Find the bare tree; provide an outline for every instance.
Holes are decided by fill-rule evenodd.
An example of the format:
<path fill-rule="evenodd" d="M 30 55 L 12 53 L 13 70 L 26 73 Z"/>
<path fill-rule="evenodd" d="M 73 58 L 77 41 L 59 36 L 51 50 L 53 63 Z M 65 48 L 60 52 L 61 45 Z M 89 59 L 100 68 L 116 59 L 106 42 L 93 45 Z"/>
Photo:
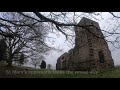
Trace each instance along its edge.
<path fill-rule="evenodd" d="M 35 35 L 37 35 L 36 30 L 32 28 L 37 24 L 42 24 L 46 25 L 49 29 L 48 33 L 52 33 L 56 34 L 55 31 L 61 32 L 64 36 L 65 35 L 67 41 L 69 41 L 71 43 L 75 39 L 71 39 L 75 37 L 76 36 L 72 33 L 74 32 L 74 27 L 79 27 L 83 28 L 87 30 L 96 37 L 103 39 L 107 39 L 105 40 L 110 43 L 115 47 L 117 48 L 116 46 L 117 44 L 119 49 L 120 47 L 120 37 L 119 26 L 119 21 L 118 21 L 120 17 L 118 16 L 120 15 L 118 12 L 118 15 L 113 12 L 107 12 L 114 17 L 110 19 L 114 19 L 115 18 L 118 23 L 117 23 L 118 25 L 113 28 L 109 30 L 105 29 L 105 30 L 102 29 L 103 34 L 104 32 L 104 37 L 100 37 L 96 35 L 87 29 L 89 27 L 94 27 L 98 29 L 95 25 L 92 24 L 87 26 L 77 24 L 78 22 L 83 16 L 86 17 L 90 18 L 95 19 L 97 20 L 96 16 L 100 16 L 103 21 L 105 19 L 103 18 L 102 17 L 102 13 L 100 12 L 80 12 L 82 13 L 74 12 L 46 12 L 48 13 L 41 12 L 37 12 L 29 13 L 29 14 L 25 12 L 17 12 L 18 15 L 20 15 L 20 17 L 16 19 L 10 19 L 10 16 L 7 16 L 7 18 L 1 17 L 0 18 L 0 22 L 1 20 L 0 26 L 2 30 L 0 30 L 0 35 L 2 35 L 11 39 L 13 39 L 15 37 L 19 37 L 19 35 L 13 32 L 11 32 L 11 29 L 14 27 L 26 27 L 29 29 L 24 31 L 30 31 L 32 33 L 34 32 Z M 5 32 L 5 29 L 7 29 L 12 33 Z M 42 40 L 41 40 L 40 40 L 43 45 L 47 46 L 45 42 L 44 44 Z M 114 39 L 112 40 L 108 38 L 112 36 Z M 27 20 L 23 20 L 20 18 L 27 18 Z M 27 47 L 32 47 L 32 45 L 27 45 Z M 31 24 L 27 23 L 30 22 L 29 21 L 33 23 Z M 31 41 L 33 37 L 32 36 L 31 39 L 28 40 Z M 39 41 L 39 40 L 40 39 L 36 40 Z M 24 45 L 23 43 L 22 47 Z M 23 31 L 25 30 L 20 30 Z M 72 31 L 71 33 L 69 32 Z M 32 35 L 34 34 L 29 34 Z M 49 49 L 49 46 L 48 47 Z"/>
<path fill-rule="evenodd" d="M 32 58 L 30 59 L 32 59 L 31 62 L 31 63 L 35 68 L 40 65 L 41 60 L 34 58 L 36 59 Z"/>
<path fill-rule="evenodd" d="M 60 32 L 64 35 L 65 35 L 67 41 L 71 42 L 69 43 L 73 42 L 74 44 L 74 41 L 72 41 L 71 37 L 75 38 L 73 37 L 75 37 L 73 33 L 71 34 L 67 31 L 72 31 L 74 26 L 83 28 L 87 30 L 88 30 L 87 27 L 94 27 L 98 29 L 98 28 L 93 25 L 83 26 L 84 25 L 79 25 L 77 24 L 79 20 L 83 17 L 86 17 L 91 18 L 96 20 L 100 20 L 96 18 L 97 16 L 101 17 L 101 20 L 105 20 L 104 19 L 102 15 L 102 12 L 49 12 L 45 13 L 41 12 L 33 12 L 35 16 L 30 16 L 29 14 L 29 16 L 24 13 L 20 12 L 17 12 L 24 16 L 35 20 L 38 22 L 46 23 L 49 24 L 50 28 L 51 26 L 52 33 L 55 29 L 56 30 Z M 120 47 L 119 42 L 120 41 L 119 38 L 120 32 L 118 31 L 119 25 L 120 27 L 119 23 L 120 22 L 116 23 L 118 24 L 117 28 L 116 26 L 111 30 L 102 30 L 102 31 L 104 34 L 106 41 L 110 43 L 115 47 L 117 48 L 116 45 L 117 43 L 118 47 Z M 116 16 L 113 12 L 107 12 L 113 16 L 113 18 L 117 18 L 117 19 L 115 20 L 118 21 L 118 20 L 116 20 L 119 19 L 120 18 L 119 16 L 119 12 Z M 111 37 L 112 36 L 116 38 L 113 40 L 108 39 L 108 37 Z M 101 37 L 99 37 L 90 31 L 88 32 L 92 33 L 95 36 L 99 38 L 100 38 L 104 39 Z M 112 17 L 111 18 L 112 20 Z"/>
<path fill-rule="evenodd" d="M 30 52 L 30 51 L 34 51 L 38 52 L 34 54 L 40 53 L 44 53 L 50 49 L 50 47 L 45 43 L 45 39 L 47 32 L 44 27 L 43 24 L 39 23 L 37 23 L 33 20 L 29 19 L 31 18 L 21 17 L 18 13 L 12 12 L 14 13 L 3 13 L 3 18 L 0 20 L 4 20 L 2 19 L 4 18 L 8 20 L 4 22 L 1 22 L 0 24 L 2 24 L 1 29 L 2 33 L 0 34 L 5 33 L 5 35 L 2 35 L 5 37 L 7 45 L 7 49 L 8 57 L 7 62 L 9 67 L 13 66 L 12 65 L 12 62 L 17 60 L 13 59 L 15 55 L 21 52 L 24 53 L 28 53 L 28 57 L 32 56 L 30 54 L 29 56 Z"/>
<path fill-rule="evenodd" d="M 47 67 L 49 69 L 51 69 L 52 65 L 50 64 L 48 64 Z"/>
<path fill-rule="evenodd" d="M 31 63 L 35 68 L 40 65 L 42 60 L 44 60 L 44 57 L 41 55 L 39 55 L 36 59 L 36 55 L 32 57 L 30 63 L 31 61 Z"/>
<path fill-rule="evenodd" d="M 0 61 L 7 59 L 6 58 L 6 51 L 7 47 L 6 43 L 4 39 L 1 39 L 0 42 Z"/>
<path fill-rule="evenodd" d="M 68 31 L 68 29 L 72 29 L 72 31 L 74 26 L 84 28 L 93 26 L 95 27 L 94 25 L 90 25 L 86 26 L 80 25 L 77 24 L 79 19 L 84 16 L 85 17 L 92 18 L 98 20 L 96 17 L 96 16 L 100 16 L 102 20 L 103 19 L 105 18 L 102 18 L 102 12 L 79 12 L 81 13 L 77 12 L 50 12 L 46 13 L 46 14 L 42 12 L 43 13 L 38 12 L 34 12 L 29 14 L 29 15 L 25 13 L 27 12 L 22 13 L 24 12 L 18 12 L 21 16 L 26 17 L 30 19 L 35 21 L 35 23 L 44 23 L 50 26 L 48 27 L 51 27 L 51 32 L 55 33 L 54 32 L 54 30 L 56 30 L 60 32 L 65 35 L 66 39 L 70 42 L 71 42 L 71 38 L 68 36 L 76 37 L 72 34 L 69 34 Z M 115 44 L 119 44 L 119 34 L 120 34 L 117 29 L 119 29 L 117 28 L 115 29 L 114 29 L 110 31 L 106 30 L 102 30 L 103 33 L 104 31 L 105 35 L 106 41 L 109 42 L 115 46 Z M 1 21 L 5 21 L 14 25 L 21 26 L 26 26 L 30 27 L 29 24 L 24 24 L 26 23 L 19 24 L 17 20 L 11 20 L 3 18 L 0 18 Z M 111 36 L 115 36 L 113 35 L 117 35 L 115 40 L 112 41 L 107 39 L 106 37 Z M 113 12 L 109 12 L 109 15 L 110 13 L 113 17 L 114 18 L 115 18 L 119 19 L 119 15 L 115 15 Z M 12 34 L 8 34 L 1 32 L 0 33 L 1 34 L 7 37 L 12 37 Z M 0 24 L 3 26 L 5 25 Z"/>

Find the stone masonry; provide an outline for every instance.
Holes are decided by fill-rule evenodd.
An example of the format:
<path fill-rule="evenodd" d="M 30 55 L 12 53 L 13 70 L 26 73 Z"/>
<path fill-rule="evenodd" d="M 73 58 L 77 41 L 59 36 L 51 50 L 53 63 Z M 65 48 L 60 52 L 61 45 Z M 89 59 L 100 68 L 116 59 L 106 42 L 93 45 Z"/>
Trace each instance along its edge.
<path fill-rule="evenodd" d="M 108 46 L 106 41 L 105 41 L 103 33 L 102 33 L 98 23 L 94 21 L 87 18 L 83 17 L 79 23 L 77 24 L 82 26 L 84 27 L 74 27 L 76 36 L 75 39 L 75 47 L 72 49 L 67 52 L 69 53 L 65 53 L 58 58 L 56 66 L 56 69 L 63 70 L 74 70 L 78 71 L 95 70 L 99 70 L 107 68 L 111 68 L 114 67 L 114 63 L 112 58 L 111 53 Z"/>

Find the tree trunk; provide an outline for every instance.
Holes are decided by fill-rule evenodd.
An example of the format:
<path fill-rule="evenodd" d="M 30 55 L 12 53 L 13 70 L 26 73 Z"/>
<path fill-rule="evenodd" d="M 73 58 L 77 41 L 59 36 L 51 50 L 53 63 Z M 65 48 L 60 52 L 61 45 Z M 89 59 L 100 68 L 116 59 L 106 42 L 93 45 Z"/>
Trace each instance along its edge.
<path fill-rule="evenodd" d="M 34 65 L 35 67 L 36 69 L 36 64 Z"/>
<path fill-rule="evenodd" d="M 8 66 L 7 64 L 8 67 L 12 67 L 12 61 L 10 59 L 8 62 Z"/>
<path fill-rule="evenodd" d="M 11 67 L 12 67 L 12 55 L 10 55 L 10 58 L 9 56 L 7 63 L 9 64 L 6 66 Z"/>

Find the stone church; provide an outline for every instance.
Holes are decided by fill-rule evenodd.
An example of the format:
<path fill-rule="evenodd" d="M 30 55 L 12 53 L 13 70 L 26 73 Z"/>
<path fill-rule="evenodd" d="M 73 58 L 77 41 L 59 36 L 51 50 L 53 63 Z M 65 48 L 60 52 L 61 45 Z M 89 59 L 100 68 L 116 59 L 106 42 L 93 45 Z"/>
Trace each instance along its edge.
<path fill-rule="evenodd" d="M 95 70 L 99 70 L 107 68 L 111 68 L 114 67 L 114 63 L 107 43 L 104 37 L 103 33 L 102 33 L 98 23 L 94 21 L 87 18 L 83 17 L 79 23 L 77 24 L 82 26 L 84 27 L 74 27 L 75 33 L 76 34 L 75 41 L 75 47 L 67 52 L 60 56 L 57 61 L 56 68 L 58 70 L 73 70 L 78 71 Z"/>

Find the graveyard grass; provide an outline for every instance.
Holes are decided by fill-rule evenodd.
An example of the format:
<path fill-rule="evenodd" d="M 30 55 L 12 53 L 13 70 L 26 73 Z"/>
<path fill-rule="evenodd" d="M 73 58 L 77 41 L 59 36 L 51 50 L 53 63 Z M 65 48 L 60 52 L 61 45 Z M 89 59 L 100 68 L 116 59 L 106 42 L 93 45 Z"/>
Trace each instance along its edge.
<path fill-rule="evenodd" d="M 120 66 L 117 66 L 113 68 L 107 70 L 103 70 L 96 73 L 92 73 L 88 74 L 86 71 L 85 73 L 77 71 L 66 71 L 58 70 L 42 69 L 37 69 L 29 67 L 21 66 L 12 65 L 14 66 L 11 68 L 6 67 L 6 64 L 4 64 L 0 63 L 0 78 L 120 78 Z"/>

